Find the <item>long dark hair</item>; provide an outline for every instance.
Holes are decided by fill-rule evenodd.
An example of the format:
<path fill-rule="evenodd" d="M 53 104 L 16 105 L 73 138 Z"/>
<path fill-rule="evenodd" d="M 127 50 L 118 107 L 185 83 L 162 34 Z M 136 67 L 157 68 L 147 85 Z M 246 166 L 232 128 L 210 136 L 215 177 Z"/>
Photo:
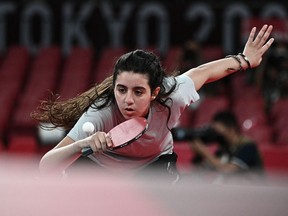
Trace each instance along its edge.
<path fill-rule="evenodd" d="M 37 110 L 31 113 L 31 117 L 40 122 L 50 122 L 55 127 L 63 127 L 70 130 L 83 113 L 91 106 L 96 109 L 101 109 L 115 103 L 114 88 L 117 77 L 121 72 L 128 71 L 135 72 L 133 73 L 147 74 L 149 79 L 148 83 L 152 93 L 159 85 L 160 91 L 155 100 L 156 102 L 160 103 L 163 107 L 168 109 L 169 113 L 167 120 L 168 121 L 171 113 L 170 106 L 172 101 L 169 97 L 176 87 L 176 81 L 174 77 L 174 83 L 168 90 L 164 83 L 164 79 L 168 77 L 163 68 L 158 57 L 154 53 L 141 50 L 136 50 L 125 54 L 120 57 L 115 64 L 114 68 L 113 75 L 108 77 L 101 83 L 91 88 L 87 91 L 77 96 L 66 101 L 61 101 L 59 96 L 52 95 L 52 97 L 46 100 L 42 101 Z"/>

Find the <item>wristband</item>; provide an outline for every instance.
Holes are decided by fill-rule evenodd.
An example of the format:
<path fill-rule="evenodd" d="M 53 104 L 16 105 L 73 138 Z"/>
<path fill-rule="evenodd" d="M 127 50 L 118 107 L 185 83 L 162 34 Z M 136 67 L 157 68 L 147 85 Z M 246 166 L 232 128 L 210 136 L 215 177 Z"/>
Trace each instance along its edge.
<path fill-rule="evenodd" d="M 247 64 L 248 65 L 248 69 L 251 69 L 251 65 L 249 60 L 247 56 L 246 56 L 242 53 L 238 53 L 238 56 L 239 54 L 242 58 L 243 56 L 243 58 Z"/>
<path fill-rule="evenodd" d="M 240 58 L 236 55 L 229 55 L 224 58 L 230 58 L 230 57 L 234 59 L 239 63 L 239 67 L 238 71 L 242 71 L 243 69 L 242 64 Z"/>

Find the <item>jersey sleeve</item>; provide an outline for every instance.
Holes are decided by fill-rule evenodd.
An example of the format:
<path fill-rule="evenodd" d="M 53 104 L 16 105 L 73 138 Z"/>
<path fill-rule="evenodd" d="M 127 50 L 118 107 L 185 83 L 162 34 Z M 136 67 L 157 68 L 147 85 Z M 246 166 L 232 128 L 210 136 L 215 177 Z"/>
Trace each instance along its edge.
<path fill-rule="evenodd" d="M 176 79 L 179 85 L 178 88 L 179 93 L 182 95 L 182 100 L 183 98 L 186 104 L 186 105 L 190 105 L 191 103 L 196 101 L 199 100 L 200 97 L 195 88 L 195 86 L 194 82 L 191 78 L 184 74 L 180 75 L 181 76 L 176 77 Z"/>
<path fill-rule="evenodd" d="M 67 136 L 68 136 L 75 141 L 82 139 L 84 139 L 88 135 L 83 132 L 82 127 L 85 122 L 92 122 L 95 128 L 95 132 L 98 131 L 103 131 L 104 129 L 103 121 L 101 119 L 100 112 L 90 107 L 87 112 L 83 113 L 82 115 L 73 127 L 68 133 Z"/>
<path fill-rule="evenodd" d="M 177 85 L 176 89 L 174 91 L 170 96 L 172 100 L 171 113 L 171 117 L 169 123 L 169 127 L 171 128 L 176 126 L 181 115 L 187 106 L 196 101 L 199 100 L 200 97 L 195 88 L 195 86 L 193 80 L 183 73 L 182 75 L 176 77 Z"/>

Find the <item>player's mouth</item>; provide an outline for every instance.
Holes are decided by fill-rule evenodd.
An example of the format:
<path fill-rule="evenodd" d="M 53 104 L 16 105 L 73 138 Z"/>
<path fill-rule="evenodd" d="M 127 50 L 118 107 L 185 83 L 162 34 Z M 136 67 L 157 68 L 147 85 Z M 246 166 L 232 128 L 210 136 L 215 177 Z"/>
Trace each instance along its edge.
<path fill-rule="evenodd" d="M 134 109 L 128 107 L 124 109 L 126 113 L 127 112 L 129 113 L 134 112 Z"/>
<path fill-rule="evenodd" d="M 125 115 L 130 116 L 131 116 L 135 114 L 135 110 L 129 107 L 126 107 L 125 109 L 124 107 L 124 111 Z"/>

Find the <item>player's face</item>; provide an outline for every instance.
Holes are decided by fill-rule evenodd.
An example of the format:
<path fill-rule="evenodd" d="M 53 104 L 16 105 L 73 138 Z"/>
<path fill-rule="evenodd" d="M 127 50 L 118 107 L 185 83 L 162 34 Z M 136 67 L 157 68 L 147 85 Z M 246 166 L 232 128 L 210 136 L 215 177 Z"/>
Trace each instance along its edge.
<path fill-rule="evenodd" d="M 148 79 L 147 75 L 131 72 L 125 72 L 127 71 L 119 73 L 117 77 L 115 82 L 114 93 L 118 107 L 125 119 L 129 119 L 133 117 L 139 117 L 139 116 L 143 117 L 148 114 L 151 101 L 155 99 L 155 93 L 158 93 L 157 88 L 152 95 L 151 89 L 148 83 Z"/>

